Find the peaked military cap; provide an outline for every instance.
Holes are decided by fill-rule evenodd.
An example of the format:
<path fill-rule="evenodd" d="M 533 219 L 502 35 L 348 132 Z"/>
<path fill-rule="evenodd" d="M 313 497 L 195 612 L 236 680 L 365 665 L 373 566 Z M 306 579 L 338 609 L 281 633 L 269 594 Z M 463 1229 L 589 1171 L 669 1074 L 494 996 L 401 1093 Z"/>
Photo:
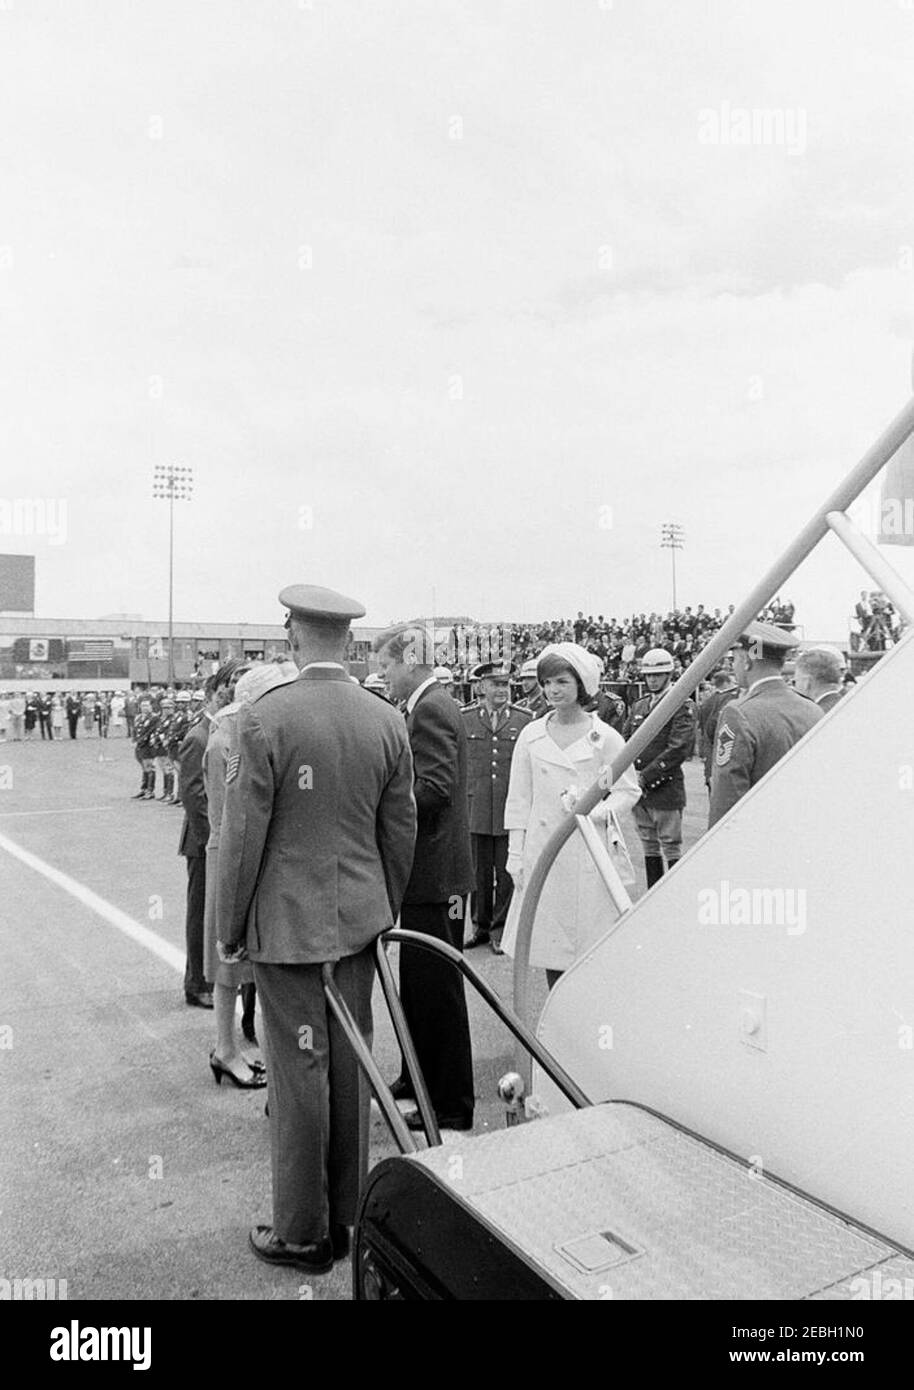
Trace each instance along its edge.
<path fill-rule="evenodd" d="M 793 634 L 774 624 L 761 621 L 752 621 L 735 644 L 745 648 L 753 647 L 780 653 L 794 650 L 799 644 L 798 639 Z"/>
<path fill-rule="evenodd" d="M 357 601 L 331 589 L 310 585 L 296 584 L 285 587 L 279 594 L 279 600 L 290 612 L 312 619 L 341 622 L 363 617 L 367 609 Z"/>
<path fill-rule="evenodd" d="M 512 668 L 509 663 L 488 662 L 481 663 L 474 667 L 470 674 L 470 680 L 475 681 L 490 678 L 498 680 L 510 681 L 512 674 Z"/>

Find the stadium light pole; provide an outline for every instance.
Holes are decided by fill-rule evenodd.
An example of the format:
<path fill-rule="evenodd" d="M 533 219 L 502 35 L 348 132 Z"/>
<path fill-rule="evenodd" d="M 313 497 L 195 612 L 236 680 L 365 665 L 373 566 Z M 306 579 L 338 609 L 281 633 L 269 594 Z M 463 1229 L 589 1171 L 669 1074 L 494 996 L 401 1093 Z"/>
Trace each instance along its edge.
<path fill-rule="evenodd" d="M 171 465 L 156 465 L 154 472 L 153 496 L 158 499 L 167 499 L 169 503 L 169 588 L 168 611 L 168 686 L 174 686 L 173 617 L 173 563 L 174 541 L 173 512 L 175 500 L 191 500 L 193 488 L 193 476 L 191 467 Z"/>
<path fill-rule="evenodd" d="M 675 612 L 677 605 L 675 556 L 677 549 L 682 549 L 684 544 L 684 530 L 681 525 L 674 523 L 664 523 L 661 528 L 661 548 L 669 548 L 671 552 L 672 572 L 672 608 Z"/>

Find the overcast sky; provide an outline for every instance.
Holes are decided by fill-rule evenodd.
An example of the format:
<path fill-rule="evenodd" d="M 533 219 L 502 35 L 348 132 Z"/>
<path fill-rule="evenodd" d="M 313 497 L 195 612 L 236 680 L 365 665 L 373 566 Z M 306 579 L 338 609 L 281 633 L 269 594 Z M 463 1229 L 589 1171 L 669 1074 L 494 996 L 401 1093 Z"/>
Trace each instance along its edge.
<path fill-rule="evenodd" d="M 167 613 L 167 504 L 152 499 L 153 466 L 171 462 L 194 467 L 194 500 L 176 508 L 176 619 L 276 622 L 279 587 L 297 581 L 327 584 L 362 599 L 373 624 L 425 612 L 530 620 L 587 610 L 613 614 L 670 606 L 669 553 L 659 548 L 661 522 L 680 522 L 687 536 L 679 564 L 679 604 L 737 602 L 908 398 L 914 337 L 914 4 L 904 0 L 362 0 L 0 0 L 0 399 L 1 497 L 65 502 L 65 535 L 0 535 L 0 550 L 37 553 L 37 612 L 44 617 Z M 864 577 L 832 540 L 787 589 L 810 636 L 840 637 Z M 779 113 L 739 144 L 744 111 Z M 888 555 L 914 580 L 914 549 Z"/>

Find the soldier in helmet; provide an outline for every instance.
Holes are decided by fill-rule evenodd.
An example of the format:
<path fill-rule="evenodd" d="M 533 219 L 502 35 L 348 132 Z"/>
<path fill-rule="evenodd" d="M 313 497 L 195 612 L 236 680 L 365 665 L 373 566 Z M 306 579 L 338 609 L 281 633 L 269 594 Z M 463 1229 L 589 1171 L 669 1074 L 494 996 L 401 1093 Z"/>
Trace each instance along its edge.
<path fill-rule="evenodd" d="M 523 663 L 520 674 L 522 697 L 517 706 L 526 711 L 531 719 L 537 719 L 545 715 L 550 711 L 537 675 L 537 659 L 533 658 Z"/>
<path fill-rule="evenodd" d="M 634 763 L 643 793 L 632 812 L 643 846 L 647 884 L 649 888 L 664 874 L 664 858 L 668 869 L 680 859 L 682 840 L 682 815 L 686 802 L 685 784 L 682 766 L 694 748 L 694 712 L 690 702 L 685 702 Z M 628 740 L 663 698 L 672 683 L 675 664 L 671 653 L 662 648 L 653 648 L 646 652 L 641 661 L 641 674 L 650 692 L 633 704 L 622 735 Z"/>
<path fill-rule="evenodd" d="M 390 704 L 387 683 L 381 675 L 377 673 L 371 673 L 367 675 L 362 683 L 362 688 L 369 691 Z"/>
<path fill-rule="evenodd" d="M 435 666 L 433 669 L 433 675 L 439 683 L 455 701 L 455 703 L 460 703 L 455 692 L 454 685 L 454 677 L 451 669 L 445 666 Z"/>

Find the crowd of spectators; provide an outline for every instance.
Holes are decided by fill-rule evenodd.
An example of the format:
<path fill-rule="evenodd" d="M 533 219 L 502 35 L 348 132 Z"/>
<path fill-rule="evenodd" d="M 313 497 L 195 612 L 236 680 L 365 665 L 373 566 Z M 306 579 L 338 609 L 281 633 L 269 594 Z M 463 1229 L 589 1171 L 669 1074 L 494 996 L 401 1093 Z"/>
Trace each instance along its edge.
<path fill-rule="evenodd" d="M 732 603 L 725 612 L 719 608 L 710 611 L 700 604 L 694 610 L 691 606 L 662 613 L 638 613 L 624 618 L 578 613 L 576 617 L 552 619 L 537 623 L 498 625 L 458 625 L 453 630 L 451 666 L 457 681 L 467 680 L 474 659 L 509 660 L 517 670 L 526 661 L 535 657 L 549 642 L 574 641 L 599 657 L 603 663 L 605 680 L 622 682 L 637 679 L 641 657 L 650 649 L 660 647 L 669 650 L 681 668 L 687 667 L 735 609 Z M 464 653 L 472 654 L 466 662 L 460 659 Z"/>

